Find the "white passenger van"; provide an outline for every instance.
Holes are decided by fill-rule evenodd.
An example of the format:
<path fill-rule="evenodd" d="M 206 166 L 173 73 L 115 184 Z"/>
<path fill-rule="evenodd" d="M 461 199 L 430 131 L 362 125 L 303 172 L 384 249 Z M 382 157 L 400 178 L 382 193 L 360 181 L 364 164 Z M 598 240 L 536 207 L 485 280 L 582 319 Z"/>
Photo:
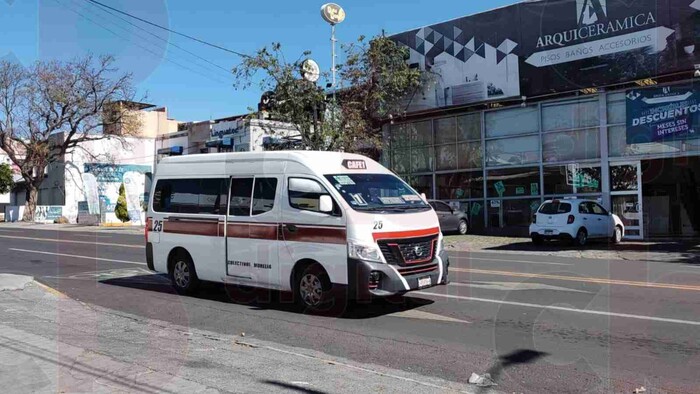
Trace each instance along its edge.
<path fill-rule="evenodd" d="M 379 163 L 360 155 L 331 152 L 287 151 L 283 152 L 207 154 L 165 158 L 159 163 L 152 188 L 146 229 L 147 261 L 149 269 L 169 275 L 176 290 L 186 293 L 194 290 L 201 280 L 294 292 L 296 300 L 306 307 L 317 308 L 340 294 L 363 299 L 399 294 L 447 283 L 449 264 L 436 214 L 421 195 Z"/>

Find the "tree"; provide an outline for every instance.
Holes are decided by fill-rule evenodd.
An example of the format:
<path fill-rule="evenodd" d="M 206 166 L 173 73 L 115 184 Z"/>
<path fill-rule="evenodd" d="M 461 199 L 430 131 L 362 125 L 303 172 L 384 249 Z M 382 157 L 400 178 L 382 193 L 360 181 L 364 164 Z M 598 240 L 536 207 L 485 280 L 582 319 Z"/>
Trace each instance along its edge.
<path fill-rule="evenodd" d="M 119 189 L 119 196 L 115 208 L 115 214 L 118 219 L 124 223 L 131 220 L 129 215 L 127 206 L 125 188 L 123 182 Z"/>
<path fill-rule="evenodd" d="M 4 163 L 0 165 L 0 194 L 5 194 L 10 192 L 13 186 L 13 175 L 11 167 L 8 164 Z"/>
<path fill-rule="evenodd" d="M 280 43 L 274 43 L 270 48 L 264 47 L 253 56 L 244 58 L 241 64 L 233 68 L 236 89 L 247 89 L 256 81 L 263 92 L 272 92 L 272 98 L 269 108 L 270 118 L 292 124 L 299 130 L 302 148 L 317 150 L 332 150 L 374 152 L 381 146 L 381 121 L 390 114 L 403 113 L 405 109 L 405 99 L 422 86 L 421 72 L 407 65 L 408 49 L 383 36 L 378 36 L 367 42 L 363 36 L 355 43 L 341 47 L 346 61 L 338 66 L 339 87 L 335 104 L 331 99 L 329 92 L 302 78 L 300 71 L 304 60 L 312 53 L 306 50 L 299 59 L 291 63 L 286 61 Z M 322 73 L 323 79 L 328 80 L 329 73 Z"/>
<path fill-rule="evenodd" d="M 52 61 L 39 61 L 27 69 L 18 64 L 7 61 L 0 61 L 0 147 L 20 170 L 26 192 L 26 207 L 23 220 L 32 220 L 35 212 L 39 188 L 44 178 L 44 172 L 49 164 L 63 160 L 64 156 L 71 153 L 76 149 L 82 149 L 81 144 L 108 138 L 122 139 L 136 132 L 140 121 L 136 111 L 129 106 L 134 96 L 130 74 L 121 74 L 113 66 L 113 58 L 108 56 L 96 58 L 90 55 L 66 62 Z"/>

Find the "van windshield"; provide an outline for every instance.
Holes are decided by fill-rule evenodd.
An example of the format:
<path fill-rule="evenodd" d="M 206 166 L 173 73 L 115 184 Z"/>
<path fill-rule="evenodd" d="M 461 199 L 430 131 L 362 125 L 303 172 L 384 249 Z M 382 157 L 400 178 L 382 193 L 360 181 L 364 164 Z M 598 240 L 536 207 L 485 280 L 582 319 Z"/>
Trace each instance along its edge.
<path fill-rule="evenodd" d="M 402 212 L 412 210 L 429 210 L 430 208 L 419 195 L 398 177 L 388 174 L 339 174 L 335 175 L 326 175 L 326 179 L 330 182 L 353 209 L 360 211 L 373 211 Z"/>

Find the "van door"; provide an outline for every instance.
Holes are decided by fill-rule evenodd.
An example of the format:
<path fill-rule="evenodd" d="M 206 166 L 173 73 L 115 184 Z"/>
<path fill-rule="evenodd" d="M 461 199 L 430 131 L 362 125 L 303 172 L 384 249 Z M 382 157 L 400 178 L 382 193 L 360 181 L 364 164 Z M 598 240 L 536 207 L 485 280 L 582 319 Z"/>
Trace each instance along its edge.
<path fill-rule="evenodd" d="M 252 176 L 246 177 L 236 177 L 231 179 L 231 184 L 229 208 L 227 220 L 227 252 L 226 271 L 227 277 L 231 282 L 269 288 L 279 288 L 279 247 L 278 242 L 279 210 L 279 192 L 283 177 L 274 175 L 266 175 L 259 177 Z"/>
<path fill-rule="evenodd" d="M 326 270 L 332 283 L 344 285 L 348 284 L 346 218 L 343 214 L 339 205 L 321 182 L 313 176 L 307 175 L 287 175 L 283 191 L 284 196 L 282 216 L 281 233 L 286 247 L 281 253 L 280 259 L 282 287 L 286 289 L 291 289 L 291 273 L 295 263 L 303 259 L 309 259 L 319 262 Z M 332 214 L 319 212 L 321 195 L 331 195 L 334 208 Z"/>

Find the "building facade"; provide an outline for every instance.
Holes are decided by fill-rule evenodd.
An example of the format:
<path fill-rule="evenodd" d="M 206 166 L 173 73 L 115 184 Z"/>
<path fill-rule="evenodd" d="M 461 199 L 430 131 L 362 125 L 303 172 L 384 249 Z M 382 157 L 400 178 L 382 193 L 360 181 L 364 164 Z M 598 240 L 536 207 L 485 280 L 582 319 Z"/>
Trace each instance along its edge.
<path fill-rule="evenodd" d="M 431 198 L 445 200 L 470 214 L 472 232 L 508 235 L 525 235 L 534 212 L 545 199 L 574 197 L 595 198 L 625 221 L 628 238 L 700 235 L 700 89 L 695 70 L 700 67 L 700 46 L 694 48 L 700 36 L 700 2 L 669 0 L 644 0 L 631 3 L 619 0 L 562 0 L 527 2 L 398 34 L 392 37 L 411 51 L 410 62 L 431 77 L 423 92 L 406 104 L 407 112 L 393 117 L 384 127 L 385 148 L 383 158 L 385 164 Z"/>

